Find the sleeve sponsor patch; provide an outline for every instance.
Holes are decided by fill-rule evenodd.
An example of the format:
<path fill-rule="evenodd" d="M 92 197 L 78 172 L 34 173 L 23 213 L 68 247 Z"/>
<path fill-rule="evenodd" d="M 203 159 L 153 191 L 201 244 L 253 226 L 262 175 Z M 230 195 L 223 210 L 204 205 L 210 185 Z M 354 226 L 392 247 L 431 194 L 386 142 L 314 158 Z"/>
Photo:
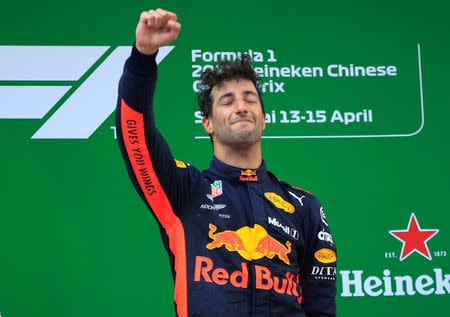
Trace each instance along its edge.
<path fill-rule="evenodd" d="M 334 251 L 329 249 L 324 248 L 315 252 L 315 257 L 319 262 L 324 263 L 331 263 L 336 262 L 336 255 Z"/>

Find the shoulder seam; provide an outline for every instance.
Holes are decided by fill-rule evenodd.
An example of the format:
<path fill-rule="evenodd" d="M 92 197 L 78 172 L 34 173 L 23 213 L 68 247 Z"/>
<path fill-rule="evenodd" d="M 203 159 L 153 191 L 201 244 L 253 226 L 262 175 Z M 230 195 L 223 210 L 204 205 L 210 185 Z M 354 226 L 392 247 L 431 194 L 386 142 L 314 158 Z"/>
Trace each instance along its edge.
<path fill-rule="evenodd" d="M 285 184 L 290 187 L 295 189 L 300 190 L 314 196 L 314 194 L 306 190 L 299 187 L 293 186 L 284 181 L 277 179 L 278 182 Z"/>

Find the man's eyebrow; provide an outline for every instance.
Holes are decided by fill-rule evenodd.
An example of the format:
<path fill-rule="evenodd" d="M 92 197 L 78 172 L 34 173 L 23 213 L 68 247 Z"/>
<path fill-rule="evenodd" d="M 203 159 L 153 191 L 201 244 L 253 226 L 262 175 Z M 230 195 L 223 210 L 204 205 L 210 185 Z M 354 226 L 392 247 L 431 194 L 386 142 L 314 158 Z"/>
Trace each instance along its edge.
<path fill-rule="evenodd" d="M 250 90 L 246 90 L 242 91 L 242 92 L 245 96 L 252 95 L 256 97 L 258 97 L 258 95 L 254 92 Z M 218 99 L 219 101 L 225 98 L 234 96 L 235 95 L 234 92 L 229 92 L 224 94 Z"/>
<path fill-rule="evenodd" d="M 233 92 L 229 92 L 224 94 L 220 97 L 219 97 L 218 101 L 219 99 L 219 101 L 225 98 L 234 96 L 234 93 Z"/>
<path fill-rule="evenodd" d="M 249 90 L 244 90 L 243 93 L 245 95 L 253 95 L 257 97 L 259 96 L 253 91 Z"/>

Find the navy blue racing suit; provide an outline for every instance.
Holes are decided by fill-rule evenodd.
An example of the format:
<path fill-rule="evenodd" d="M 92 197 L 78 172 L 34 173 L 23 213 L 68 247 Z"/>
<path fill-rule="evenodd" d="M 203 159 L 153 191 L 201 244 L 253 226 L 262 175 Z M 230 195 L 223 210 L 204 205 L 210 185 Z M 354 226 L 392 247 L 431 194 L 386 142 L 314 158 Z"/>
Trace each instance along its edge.
<path fill-rule="evenodd" d="M 159 224 L 162 239 L 169 256 L 175 284 L 174 300 L 178 317 L 195 316 L 305 316 L 309 317 L 335 316 L 336 248 L 322 207 L 317 199 L 310 193 L 279 180 L 267 170 L 264 161 L 258 169 L 243 169 L 227 165 L 214 157 L 208 169 L 203 172 L 182 161 L 174 159 L 167 144 L 155 126 L 153 110 L 153 98 L 157 75 L 156 55 L 142 55 L 133 47 L 132 53 L 126 62 L 120 82 L 116 116 L 118 141 L 131 181 L 139 194 Z"/>

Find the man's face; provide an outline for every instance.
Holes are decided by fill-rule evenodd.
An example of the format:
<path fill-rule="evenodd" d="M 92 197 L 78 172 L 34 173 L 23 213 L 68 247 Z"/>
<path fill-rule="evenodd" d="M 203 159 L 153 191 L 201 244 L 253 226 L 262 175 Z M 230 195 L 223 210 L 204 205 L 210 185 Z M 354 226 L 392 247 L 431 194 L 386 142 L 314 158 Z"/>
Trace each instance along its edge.
<path fill-rule="evenodd" d="M 262 132 L 265 128 L 265 115 L 262 111 L 262 107 L 258 95 L 256 88 L 250 80 L 246 79 L 233 79 L 222 83 L 213 88 L 211 93 L 213 98 L 212 113 L 209 118 L 203 118 L 203 124 L 207 132 L 212 135 L 215 144 L 221 144 L 229 146 L 241 146 L 252 145 L 260 141 Z"/>

